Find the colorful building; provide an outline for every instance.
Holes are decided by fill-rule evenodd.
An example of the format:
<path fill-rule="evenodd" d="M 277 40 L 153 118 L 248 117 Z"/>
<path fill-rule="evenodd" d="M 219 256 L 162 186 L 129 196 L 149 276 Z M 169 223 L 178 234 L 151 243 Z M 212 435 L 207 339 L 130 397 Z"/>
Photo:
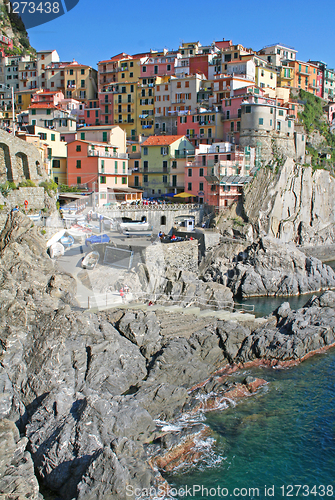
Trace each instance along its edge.
<path fill-rule="evenodd" d="M 144 195 L 147 196 L 166 194 L 171 192 L 183 191 L 183 184 L 184 168 L 187 156 L 194 153 L 194 146 L 190 143 L 185 136 L 179 135 L 167 136 L 151 136 L 142 143 L 141 148 L 141 163 L 143 174 L 143 179 Z"/>

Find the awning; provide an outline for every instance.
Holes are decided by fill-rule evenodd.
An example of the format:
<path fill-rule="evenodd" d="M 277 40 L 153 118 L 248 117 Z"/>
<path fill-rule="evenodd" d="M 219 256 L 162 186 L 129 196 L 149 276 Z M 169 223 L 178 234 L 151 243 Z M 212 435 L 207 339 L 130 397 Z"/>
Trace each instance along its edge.
<path fill-rule="evenodd" d="M 191 197 L 195 197 L 195 195 L 190 193 L 184 192 L 174 195 L 174 197 L 185 198 Z"/>

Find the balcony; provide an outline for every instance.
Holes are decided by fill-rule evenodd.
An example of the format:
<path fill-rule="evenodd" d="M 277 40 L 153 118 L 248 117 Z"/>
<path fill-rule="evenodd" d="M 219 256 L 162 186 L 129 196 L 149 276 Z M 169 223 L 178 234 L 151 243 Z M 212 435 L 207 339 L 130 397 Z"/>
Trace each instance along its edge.
<path fill-rule="evenodd" d="M 116 99 L 115 102 L 114 100 L 115 105 L 122 104 L 130 104 L 134 103 L 134 99 L 129 100 L 127 99 L 122 99 L 121 101 Z"/>
<path fill-rule="evenodd" d="M 179 104 L 183 104 L 187 101 L 184 99 L 178 99 L 176 100 L 171 102 L 172 105 Z"/>
<path fill-rule="evenodd" d="M 109 151 L 110 152 L 105 151 L 89 149 L 88 152 L 88 156 L 92 157 L 111 158 L 128 159 L 128 154 L 124 153 L 113 152 Z"/>

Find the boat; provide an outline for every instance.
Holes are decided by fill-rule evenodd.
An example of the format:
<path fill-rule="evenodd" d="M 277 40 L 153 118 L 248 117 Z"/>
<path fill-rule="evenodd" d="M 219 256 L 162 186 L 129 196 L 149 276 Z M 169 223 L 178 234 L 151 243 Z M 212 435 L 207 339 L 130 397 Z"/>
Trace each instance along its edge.
<path fill-rule="evenodd" d="M 135 222 L 123 222 L 119 224 L 119 228 L 121 232 L 124 231 L 135 232 L 140 231 L 147 231 L 151 229 L 151 227 L 149 223 L 144 221 L 143 222 L 137 221 L 133 221 Z"/>
<path fill-rule="evenodd" d="M 151 226 L 148 230 L 142 229 L 141 231 L 139 230 L 131 230 L 133 229 L 127 230 L 125 229 L 122 231 L 124 235 L 128 237 L 133 236 L 151 237 L 153 231 Z"/>
<path fill-rule="evenodd" d="M 65 248 L 69 248 L 74 244 L 74 240 L 73 236 L 69 235 L 64 235 L 64 236 L 60 238 L 60 242 Z"/>
<path fill-rule="evenodd" d="M 39 212 L 38 214 L 34 214 L 28 215 L 28 218 L 33 221 L 37 221 L 41 220 L 41 215 Z"/>
<path fill-rule="evenodd" d="M 55 242 L 57 243 L 52 244 L 49 248 L 50 257 L 53 258 L 55 258 L 64 255 L 64 246 L 59 242 Z"/>
<path fill-rule="evenodd" d="M 99 260 L 100 256 L 98 252 L 97 251 L 93 251 L 89 253 L 82 259 L 81 266 L 85 269 L 92 269 L 95 267 Z"/>
<path fill-rule="evenodd" d="M 110 239 L 108 235 L 106 234 L 101 234 L 99 235 L 93 235 L 86 239 L 85 243 L 87 246 L 90 242 L 90 244 L 103 243 L 109 243 L 110 241 Z"/>
<path fill-rule="evenodd" d="M 68 235 L 69 234 L 76 240 L 82 241 L 82 239 L 86 238 L 91 235 L 92 231 L 90 228 L 86 228 L 82 226 L 78 225 L 74 225 L 69 229 L 67 231 Z"/>

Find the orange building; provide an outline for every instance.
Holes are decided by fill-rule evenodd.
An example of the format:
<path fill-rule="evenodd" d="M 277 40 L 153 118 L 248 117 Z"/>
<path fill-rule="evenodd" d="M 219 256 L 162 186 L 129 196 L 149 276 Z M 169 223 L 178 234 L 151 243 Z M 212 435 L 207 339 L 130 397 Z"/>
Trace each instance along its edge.
<path fill-rule="evenodd" d="M 292 87 L 302 89 L 315 95 L 319 94 L 318 77 L 318 68 L 315 64 L 299 61 L 289 61 L 288 66 L 294 68 L 294 75 L 292 83 Z"/>

